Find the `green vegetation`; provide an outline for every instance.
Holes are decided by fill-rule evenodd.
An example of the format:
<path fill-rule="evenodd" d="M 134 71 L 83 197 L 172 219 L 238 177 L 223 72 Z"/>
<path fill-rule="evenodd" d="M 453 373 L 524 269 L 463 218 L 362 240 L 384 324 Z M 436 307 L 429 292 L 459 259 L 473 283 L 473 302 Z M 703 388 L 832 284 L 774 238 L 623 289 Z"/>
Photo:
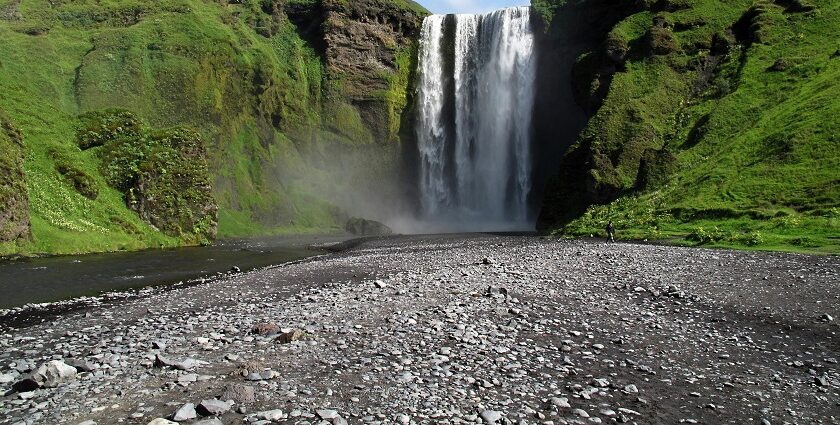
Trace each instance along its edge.
<path fill-rule="evenodd" d="M 1 109 L 0 112 L 0 201 L 0 249 L 14 249 L 19 240 L 28 240 L 31 235 L 30 230 L 29 215 L 26 183 L 22 165 L 24 157 L 24 151 L 23 136 Z"/>
<path fill-rule="evenodd" d="M 686 0 L 643 5 L 625 4 L 625 16 L 605 37 L 604 47 L 588 53 L 602 63 L 617 63 L 608 88 L 600 93 L 586 89 L 603 76 L 588 68 L 576 71 L 576 85 L 599 104 L 588 125 L 563 162 L 564 178 L 554 183 L 543 222 L 557 234 L 576 235 L 602 234 L 606 222 L 611 218 L 625 238 L 660 239 L 682 244 L 839 253 L 840 249 L 840 152 L 840 83 L 840 3 L 829 1 L 793 2 Z M 621 55 L 611 54 L 609 46 L 627 46 Z"/>
<path fill-rule="evenodd" d="M 292 23 L 283 8 L 300 7 L 304 18 L 318 24 L 322 0 L 268 1 L 163 0 L 152 2 L 129 0 L 0 0 L 0 98 L 0 106 L 23 133 L 26 180 L 33 238 L 0 245 L 0 254 L 70 253 L 207 243 L 215 221 L 202 206 L 208 205 L 203 188 L 210 186 L 219 210 L 218 234 L 223 237 L 284 232 L 322 232 L 340 229 L 341 214 L 322 196 L 301 183 L 312 173 L 323 177 L 308 152 L 330 151 L 330 144 L 370 145 L 373 136 L 341 88 L 342 74 L 326 70 L 323 48 L 304 31 L 308 22 Z M 401 67 L 398 75 L 383 75 L 393 83 L 393 117 L 399 117 L 399 102 L 408 86 Z M 370 4 L 426 14 L 416 3 L 405 0 L 368 0 Z M 146 195 L 163 199 L 154 213 L 134 195 L 141 186 Z M 183 153 L 185 148 L 206 151 L 209 182 L 203 175 L 203 162 Z M 356 1 L 354 8 L 370 6 Z"/>

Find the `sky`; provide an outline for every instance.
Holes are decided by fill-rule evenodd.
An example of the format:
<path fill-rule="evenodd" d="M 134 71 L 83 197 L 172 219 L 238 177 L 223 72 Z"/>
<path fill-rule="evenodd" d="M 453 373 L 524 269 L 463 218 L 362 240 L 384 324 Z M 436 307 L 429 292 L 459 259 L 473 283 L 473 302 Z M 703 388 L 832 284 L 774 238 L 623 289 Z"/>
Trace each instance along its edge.
<path fill-rule="evenodd" d="M 414 0 L 434 13 L 440 14 L 451 13 L 481 13 L 512 6 L 524 6 L 530 4 L 530 0 Z"/>

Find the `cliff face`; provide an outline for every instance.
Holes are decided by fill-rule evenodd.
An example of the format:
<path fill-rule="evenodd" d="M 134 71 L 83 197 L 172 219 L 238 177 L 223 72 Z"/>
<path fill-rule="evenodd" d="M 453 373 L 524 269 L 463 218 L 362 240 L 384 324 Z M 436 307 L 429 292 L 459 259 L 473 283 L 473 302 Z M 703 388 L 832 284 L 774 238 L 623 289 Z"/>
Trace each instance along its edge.
<path fill-rule="evenodd" d="M 577 2 L 534 0 L 534 7 L 548 22 L 548 43 L 562 43 L 563 38 L 581 29 L 568 19 L 587 15 L 594 10 L 604 10 L 604 18 L 588 32 L 590 46 L 581 51 L 568 74 L 557 76 L 569 82 L 577 105 L 586 113 L 586 124 L 555 166 L 558 174 L 549 185 L 540 225 L 573 235 L 597 234 L 610 218 L 629 236 L 658 239 L 670 234 L 695 243 L 772 246 L 789 245 L 799 247 L 835 245 L 829 235 L 837 231 L 840 200 L 840 157 L 835 150 L 837 121 L 825 118 L 838 114 L 840 85 L 823 83 L 840 79 L 837 44 L 840 5 L 830 1 L 724 1 L 714 0 L 632 1 L 612 2 L 589 0 Z"/>
<path fill-rule="evenodd" d="M 25 166 L 36 243 L 28 249 L 51 252 L 74 252 L 176 245 L 204 240 L 191 235 L 213 235 L 212 222 L 199 223 L 210 204 L 188 205 L 172 229 L 164 231 L 147 206 L 133 212 L 127 192 L 110 183 L 98 149 L 80 149 L 75 137 L 85 114 L 120 109 L 135 115 L 143 128 L 195 130 L 206 152 L 208 175 L 190 174 L 196 193 L 202 193 L 208 181 L 218 210 L 219 236 L 339 229 L 344 225 L 341 196 L 399 173 L 399 142 L 404 134 L 413 64 L 414 36 L 426 11 L 406 0 L 335 1 L 331 0 L 185 0 L 143 2 L 0 0 L 0 90 L 5 94 L 0 103 L 27 136 L 24 141 L 28 154 Z M 147 174 L 143 186 L 159 194 L 184 192 L 183 181 Z"/>
<path fill-rule="evenodd" d="M 24 154 L 23 137 L 1 110 L 0 112 L 0 242 L 15 242 L 30 237 L 29 209 L 25 176 L 23 170 Z"/>
<path fill-rule="evenodd" d="M 319 50 L 323 57 L 329 82 L 358 113 L 371 141 L 381 143 L 398 141 L 402 115 L 408 104 L 410 79 L 415 67 L 414 63 L 418 35 L 423 18 L 429 13 L 411 1 L 406 3 L 378 0 L 365 0 L 350 2 L 338 0 L 325 0 L 320 2 L 298 3 L 288 3 L 283 6 L 284 10 L 306 39 Z M 327 117 L 331 126 L 340 133 L 347 123 Z"/>

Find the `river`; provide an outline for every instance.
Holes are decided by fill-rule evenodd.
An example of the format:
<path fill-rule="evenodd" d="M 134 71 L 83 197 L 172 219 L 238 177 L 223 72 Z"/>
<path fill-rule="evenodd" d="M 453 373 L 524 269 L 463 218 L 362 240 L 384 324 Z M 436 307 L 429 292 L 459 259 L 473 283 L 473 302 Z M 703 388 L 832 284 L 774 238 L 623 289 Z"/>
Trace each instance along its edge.
<path fill-rule="evenodd" d="M 112 291 L 121 291 L 150 286 L 158 286 L 207 277 L 226 272 L 237 266 L 243 271 L 295 261 L 327 252 L 328 247 L 348 240 L 350 236 L 325 236 L 301 235 L 251 239 L 240 239 L 220 241 L 211 246 L 132 252 L 125 252 L 37 258 L 0 262 L 0 309 L 16 308 L 31 303 L 42 303 L 66 300 L 84 296 L 93 296 Z"/>

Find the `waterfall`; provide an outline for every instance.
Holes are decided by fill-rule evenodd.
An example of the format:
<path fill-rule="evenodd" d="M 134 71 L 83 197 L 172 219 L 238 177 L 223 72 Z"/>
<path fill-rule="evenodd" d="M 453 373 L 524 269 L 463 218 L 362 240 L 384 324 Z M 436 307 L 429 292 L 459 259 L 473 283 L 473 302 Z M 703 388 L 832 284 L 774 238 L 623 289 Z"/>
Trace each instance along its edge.
<path fill-rule="evenodd" d="M 533 230 L 533 215 L 529 208 L 532 173 L 531 142 L 531 117 L 534 101 L 536 62 L 529 7 L 505 9 L 482 15 L 436 15 L 426 18 L 422 27 L 419 60 L 418 96 L 416 130 L 420 162 L 420 176 L 419 187 L 424 220 L 447 226 L 450 230 Z"/>

